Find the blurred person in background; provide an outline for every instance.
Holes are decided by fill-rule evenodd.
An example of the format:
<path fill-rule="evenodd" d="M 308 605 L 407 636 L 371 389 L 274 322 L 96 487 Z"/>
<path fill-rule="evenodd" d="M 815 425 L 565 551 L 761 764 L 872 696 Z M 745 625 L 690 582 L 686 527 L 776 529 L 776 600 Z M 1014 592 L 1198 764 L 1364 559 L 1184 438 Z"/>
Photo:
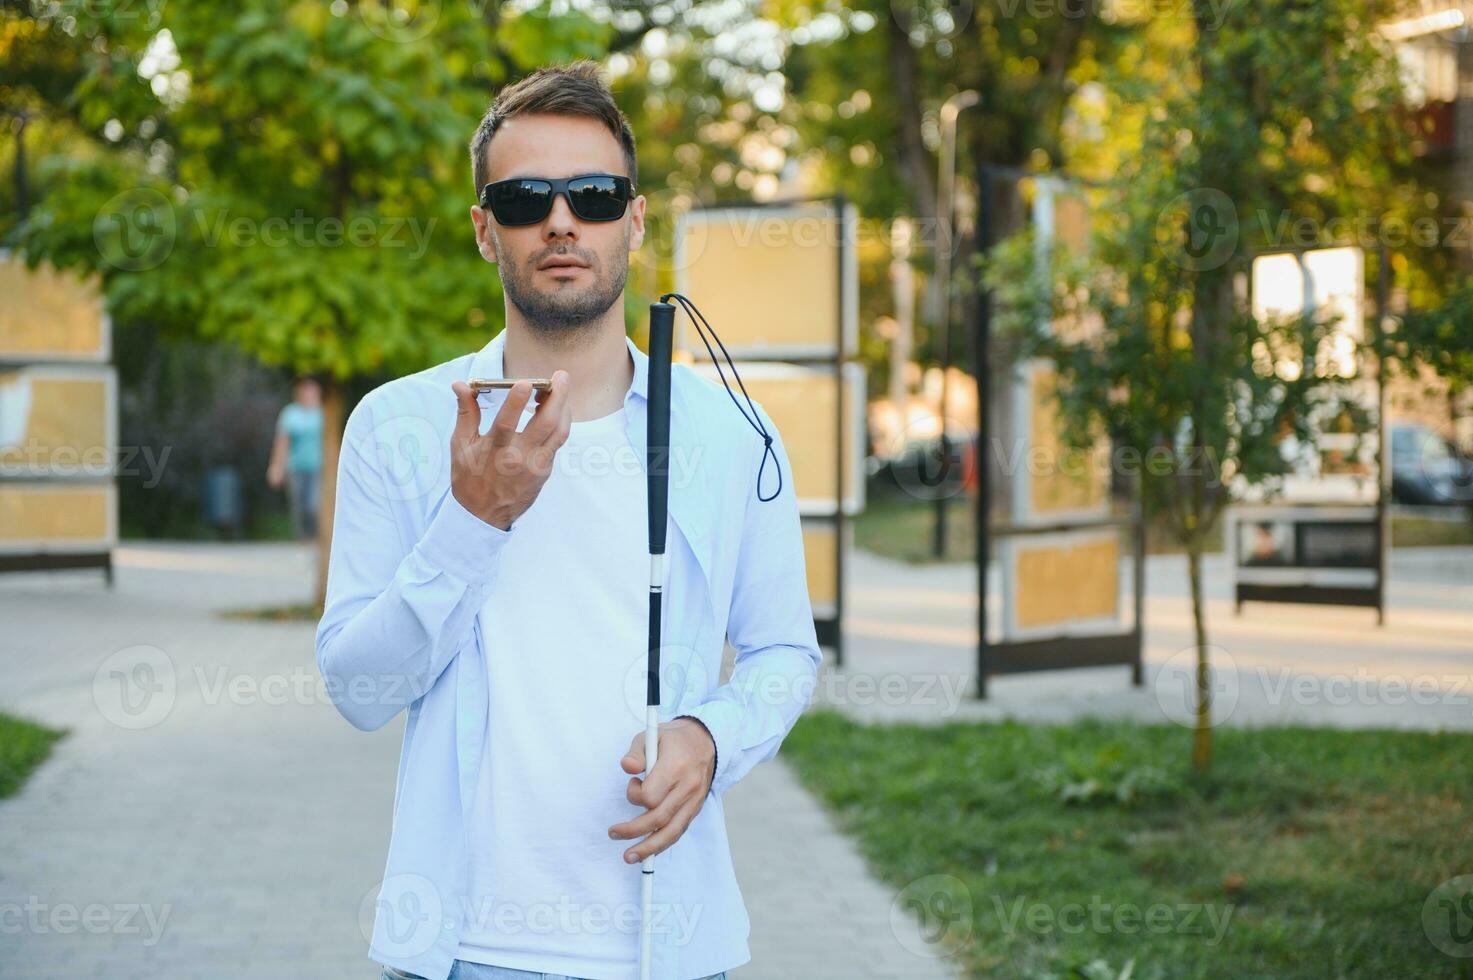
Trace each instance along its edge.
<path fill-rule="evenodd" d="M 323 421 L 320 384 L 309 376 L 295 380 L 293 401 L 283 407 L 278 417 L 275 438 L 267 473 L 268 483 L 274 490 L 286 485 L 294 531 L 299 539 L 309 540 L 316 537 L 322 464 L 322 443 Z"/>

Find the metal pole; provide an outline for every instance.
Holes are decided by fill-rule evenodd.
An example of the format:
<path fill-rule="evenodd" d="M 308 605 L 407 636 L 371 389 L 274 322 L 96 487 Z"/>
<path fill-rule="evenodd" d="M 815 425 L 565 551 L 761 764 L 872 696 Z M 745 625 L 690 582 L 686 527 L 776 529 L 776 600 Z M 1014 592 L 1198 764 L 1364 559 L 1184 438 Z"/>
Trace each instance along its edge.
<path fill-rule="evenodd" d="M 979 103 L 980 95 L 970 90 L 955 94 L 944 103 L 940 111 L 942 143 L 940 152 L 937 206 L 937 252 L 936 257 L 937 321 L 936 344 L 942 370 L 940 404 L 939 479 L 944 482 L 950 470 L 951 449 L 946 426 L 949 370 L 951 366 L 950 333 L 951 266 L 954 248 L 953 223 L 957 122 L 961 112 Z M 937 557 L 944 557 L 946 545 L 947 498 L 943 492 L 934 499 L 933 554 Z"/>
<path fill-rule="evenodd" d="M 847 242 L 845 220 L 847 204 L 846 197 L 841 194 L 834 197 L 834 209 L 837 228 L 838 282 L 838 333 L 834 363 L 836 386 L 836 457 L 835 486 L 836 490 L 835 537 L 835 588 L 833 642 L 836 667 L 842 667 L 844 662 L 843 607 L 845 560 L 844 536 L 846 523 L 844 510 L 845 496 L 846 456 L 844 386 L 845 328 L 847 315 L 845 279 Z M 859 453 L 860 446 L 853 449 Z"/>
<path fill-rule="evenodd" d="M 29 208 L 29 198 L 27 180 L 24 135 L 30 117 L 23 109 L 17 112 L 18 121 L 15 130 L 15 151 L 14 178 L 19 224 L 24 224 L 28 216 Z"/>
<path fill-rule="evenodd" d="M 990 327 L 991 297 L 985 283 L 978 279 L 976 340 L 973 353 L 978 403 L 978 418 L 975 463 L 977 470 L 977 495 L 975 505 L 975 546 L 978 582 L 978 635 L 976 691 L 979 700 L 987 697 L 988 641 L 988 570 L 990 555 L 990 462 L 989 457 L 990 429 Z M 980 200 L 977 239 L 978 250 L 984 254 L 991 242 L 992 224 L 992 169 L 986 164 L 979 161 L 977 179 Z"/>
<path fill-rule="evenodd" d="M 1377 506 L 1377 551 L 1378 559 L 1377 582 L 1377 625 L 1384 626 L 1388 575 L 1388 557 L 1391 540 L 1390 515 L 1388 496 L 1389 478 L 1386 416 L 1387 412 L 1387 394 L 1385 382 L 1385 366 L 1386 354 L 1385 331 L 1390 281 L 1390 258 L 1387 246 L 1383 243 L 1378 250 L 1378 277 L 1377 281 L 1375 338 L 1377 353 L 1377 475 L 1378 483 Z"/>

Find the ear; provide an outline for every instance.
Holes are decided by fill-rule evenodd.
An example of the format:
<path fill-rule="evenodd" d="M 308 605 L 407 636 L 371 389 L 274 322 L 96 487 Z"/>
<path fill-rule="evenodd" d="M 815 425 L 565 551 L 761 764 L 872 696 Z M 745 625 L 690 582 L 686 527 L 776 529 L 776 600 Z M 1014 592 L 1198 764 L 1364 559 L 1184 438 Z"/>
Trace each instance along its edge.
<path fill-rule="evenodd" d="M 478 205 L 474 205 L 469 209 L 475 231 L 475 235 L 479 250 L 483 258 L 488 262 L 495 264 L 497 260 L 497 253 L 494 233 L 491 227 L 491 216 Z"/>
<path fill-rule="evenodd" d="M 636 252 L 641 248 L 645 233 L 645 221 L 646 199 L 643 195 L 639 195 L 631 203 L 630 212 L 631 229 L 629 239 L 629 252 Z"/>

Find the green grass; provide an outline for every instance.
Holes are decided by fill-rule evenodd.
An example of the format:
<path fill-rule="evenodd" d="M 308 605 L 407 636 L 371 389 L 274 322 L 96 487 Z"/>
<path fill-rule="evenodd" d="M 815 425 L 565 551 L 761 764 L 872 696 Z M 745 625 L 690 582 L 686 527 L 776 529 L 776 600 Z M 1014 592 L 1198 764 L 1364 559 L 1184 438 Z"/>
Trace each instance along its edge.
<path fill-rule="evenodd" d="M 1473 871 L 1473 735 L 1295 729 L 1220 730 L 1214 772 L 1203 781 L 1187 768 L 1189 733 L 1177 727 L 1091 722 L 1068 726 L 1033 726 L 1014 723 L 956 723 L 938 727 L 857 725 L 828 710 L 807 715 L 784 742 L 783 755 L 858 841 L 871 864 L 946 943 L 962 939 L 955 952 L 971 976 L 994 978 L 1104 977 L 1163 978 L 1473 978 L 1473 959 L 1455 959 L 1434 948 L 1423 929 L 1422 910 L 1430 892 L 1447 879 Z"/>
<path fill-rule="evenodd" d="M 219 614 L 223 619 L 287 622 L 318 622 L 323 614 L 323 607 L 314 603 L 299 603 L 286 605 L 247 608 L 224 611 Z"/>
<path fill-rule="evenodd" d="M 0 712 L 0 799 L 14 795 L 24 783 L 32 771 L 47 758 L 54 743 L 64 736 L 64 732 L 52 729 Z"/>

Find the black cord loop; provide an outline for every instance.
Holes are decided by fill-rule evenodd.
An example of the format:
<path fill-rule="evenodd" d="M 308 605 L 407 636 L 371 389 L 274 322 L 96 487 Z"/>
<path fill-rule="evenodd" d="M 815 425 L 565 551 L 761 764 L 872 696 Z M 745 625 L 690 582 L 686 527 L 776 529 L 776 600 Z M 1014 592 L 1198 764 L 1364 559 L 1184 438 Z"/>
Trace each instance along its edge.
<path fill-rule="evenodd" d="M 783 488 L 781 466 L 772 447 L 773 437 L 764 427 L 729 354 L 717 334 L 692 301 L 682 294 L 671 292 L 661 296 L 661 302 L 668 303 L 673 299 L 677 301 L 690 319 L 707 350 L 728 395 L 746 420 L 763 437 L 764 451 L 757 477 L 757 493 L 759 501 L 767 502 L 776 498 Z M 708 331 L 719 347 L 751 410 L 750 415 L 736 398 L 706 335 Z M 762 477 L 769 455 L 774 460 L 778 479 L 777 488 L 771 496 L 763 497 L 761 491 Z"/>

